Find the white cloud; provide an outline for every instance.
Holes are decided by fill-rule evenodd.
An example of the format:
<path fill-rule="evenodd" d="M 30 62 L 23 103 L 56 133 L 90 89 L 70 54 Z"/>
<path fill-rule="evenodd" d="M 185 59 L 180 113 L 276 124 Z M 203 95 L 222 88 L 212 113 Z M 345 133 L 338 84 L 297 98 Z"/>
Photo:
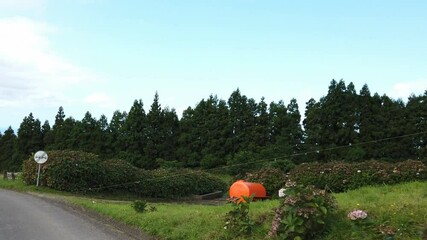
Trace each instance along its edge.
<path fill-rule="evenodd" d="M 45 23 L 34 21 L 21 17 L 13 17 L 15 18 L 0 19 L 0 107 L 14 107 L 40 105 L 57 106 L 58 102 L 71 101 L 71 96 L 67 97 L 67 90 L 72 87 L 82 83 L 92 82 L 98 78 L 95 75 L 83 69 L 72 64 L 58 55 L 51 47 L 48 35 L 56 32 L 55 28 Z"/>
<path fill-rule="evenodd" d="M 398 98 L 407 99 L 411 94 L 420 95 L 418 94 L 423 94 L 427 89 L 427 79 L 419 79 L 414 81 L 408 82 L 403 82 L 397 83 L 393 85 L 389 95 L 394 98 Z"/>
<path fill-rule="evenodd" d="M 94 104 L 101 107 L 106 108 L 114 108 L 115 106 L 115 104 L 112 98 L 106 94 L 101 92 L 97 92 L 89 95 L 84 99 L 85 102 L 90 104 Z"/>

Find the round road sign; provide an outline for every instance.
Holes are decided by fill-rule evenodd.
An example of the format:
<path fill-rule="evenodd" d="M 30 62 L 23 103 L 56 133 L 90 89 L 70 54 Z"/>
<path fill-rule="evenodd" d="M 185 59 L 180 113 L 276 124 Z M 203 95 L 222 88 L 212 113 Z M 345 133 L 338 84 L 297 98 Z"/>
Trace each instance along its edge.
<path fill-rule="evenodd" d="M 37 151 L 39 152 L 36 152 L 34 156 L 34 160 L 39 164 L 42 164 L 46 162 L 48 158 L 48 156 L 46 152 L 42 151 Z"/>

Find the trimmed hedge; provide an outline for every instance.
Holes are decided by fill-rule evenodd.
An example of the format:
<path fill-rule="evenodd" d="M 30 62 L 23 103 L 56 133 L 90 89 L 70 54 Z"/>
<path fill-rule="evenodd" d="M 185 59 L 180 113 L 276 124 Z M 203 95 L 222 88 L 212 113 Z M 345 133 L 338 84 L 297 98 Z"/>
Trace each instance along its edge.
<path fill-rule="evenodd" d="M 300 184 L 309 185 L 313 185 L 321 189 L 325 188 L 334 192 L 341 192 L 369 185 L 388 184 L 394 184 L 404 182 L 422 180 L 427 180 L 427 169 L 423 162 L 419 161 L 407 160 L 407 161 L 395 163 L 388 163 L 376 161 L 369 161 L 358 163 L 333 162 L 329 163 L 307 163 L 299 165 L 290 171 L 290 178 L 296 181 Z"/>

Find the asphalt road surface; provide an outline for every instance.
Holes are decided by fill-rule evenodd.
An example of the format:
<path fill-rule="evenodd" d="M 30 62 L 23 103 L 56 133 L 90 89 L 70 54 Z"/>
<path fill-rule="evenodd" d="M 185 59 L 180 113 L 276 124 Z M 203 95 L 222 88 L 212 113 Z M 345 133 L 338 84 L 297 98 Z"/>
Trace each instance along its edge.
<path fill-rule="evenodd" d="M 118 230 L 111 226 L 101 223 L 96 220 L 66 209 L 58 205 L 35 196 L 17 192 L 0 189 L 0 239 L 3 240 L 132 240 L 136 239 Z"/>

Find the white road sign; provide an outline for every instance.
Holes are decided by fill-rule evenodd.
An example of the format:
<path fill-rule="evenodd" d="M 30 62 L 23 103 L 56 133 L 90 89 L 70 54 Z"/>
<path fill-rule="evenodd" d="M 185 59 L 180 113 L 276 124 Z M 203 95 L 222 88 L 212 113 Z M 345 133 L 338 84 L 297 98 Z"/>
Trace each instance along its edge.
<path fill-rule="evenodd" d="M 42 151 L 37 151 L 39 152 L 36 152 L 34 156 L 34 160 L 39 164 L 42 164 L 46 162 L 48 158 L 48 156 L 46 152 Z"/>

